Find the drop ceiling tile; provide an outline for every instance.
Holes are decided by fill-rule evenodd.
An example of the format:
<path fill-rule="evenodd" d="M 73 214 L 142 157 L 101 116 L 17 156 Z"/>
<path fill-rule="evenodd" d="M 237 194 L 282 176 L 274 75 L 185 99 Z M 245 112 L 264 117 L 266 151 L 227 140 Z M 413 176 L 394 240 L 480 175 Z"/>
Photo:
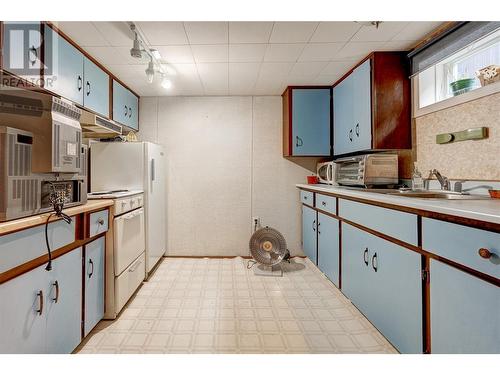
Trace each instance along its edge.
<path fill-rule="evenodd" d="M 229 89 L 230 91 L 236 87 L 240 88 L 244 87 L 251 90 L 254 86 L 259 74 L 260 67 L 260 63 L 229 63 Z"/>
<path fill-rule="evenodd" d="M 125 65 L 129 64 L 136 65 L 142 63 L 142 61 L 138 60 L 134 62 L 130 62 L 124 55 L 123 57 L 123 52 L 118 50 L 117 47 L 88 46 L 83 49 L 86 51 L 98 61 L 105 66 L 112 65 Z"/>
<path fill-rule="evenodd" d="M 270 43 L 303 43 L 309 41 L 317 26 L 319 22 L 275 22 L 271 35 L 270 39 Z"/>
<path fill-rule="evenodd" d="M 181 76 L 194 77 L 199 78 L 198 76 L 198 72 L 196 64 L 185 64 L 179 63 L 181 64 L 171 64 L 172 68 L 176 71 L 176 76 Z"/>
<path fill-rule="evenodd" d="M 191 45 L 192 52 L 196 63 L 213 63 L 228 62 L 228 45 L 222 45 Z"/>
<path fill-rule="evenodd" d="M 194 63 L 194 60 L 190 45 L 175 45 L 163 46 L 153 45 L 153 48 L 157 49 L 161 55 L 163 61 L 174 64 L 179 63 Z"/>
<path fill-rule="evenodd" d="M 299 57 L 301 53 L 304 48 L 305 44 L 268 44 L 267 47 L 266 52 L 264 57 L 264 61 L 269 62 L 295 62 Z"/>
<path fill-rule="evenodd" d="M 385 42 L 390 40 L 403 30 L 408 24 L 408 22 L 395 22 L 389 21 L 387 22 L 383 22 L 379 24 L 378 28 L 375 28 L 375 26 L 362 26 L 360 30 L 352 37 L 351 41 L 360 42 L 368 42 L 383 41 Z"/>
<path fill-rule="evenodd" d="M 146 80 L 145 70 L 146 68 L 146 64 L 137 64 L 135 65 L 108 65 L 107 68 L 116 76 L 122 80 L 131 79 L 129 78 L 136 79 L 142 77 Z"/>
<path fill-rule="evenodd" d="M 188 44 L 188 40 L 182 22 L 158 22 L 149 21 L 145 22 L 137 22 L 136 24 L 150 44 L 157 45 L 177 45 Z"/>
<path fill-rule="evenodd" d="M 320 75 L 314 79 L 313 83 L 319 85 L 332 85 L 339 79 L 344 75 L 342 74 L 338 73 L 340 74 L 330 75 Z"/>
<path fill-rule="evenodd" d="M 204 88 L 204 93 L 207 95 L 228 95 L 228 63 L 201 63 L 197 65 L 199 75 Z"/>
<path fill-rule="evenodd" d="M 442 24 L 442 22 L 413 22 L 409 22 L 407 26 L 400 31 L 392 40 L 409 40 L 418 41 L 424 38 L 428 34 L 430 33 Z"/>
<path fill-rule="evenodd" d="M 328 76 L 341 74 L 342 75 L 344 74 L 356 65 L 359 61 L 360 60 L 348 60 L 344 61 L 333 61 L 328 63 L 325 67 L 320 73 L 320 75 L 324 75 Z"/>
<path fill-rule="evenodd" d="M 335 60 L 357 60 L 361 59 L 365 57 L 372 52 L 378 50 L 384 46 L 385 42 L 348 42 L 338 53 Z"/>
<path fill-rule="evenodd" d="M 320 22 L 310 41 L 314 43 L 319 42 L 345 42 L 349 40 L 361 27 L 361 25 L 355 22 L 349 21 L 351 22 Z"/>
<path fill-rule="evenodd" d="M 290 76 L 316 76 L 320 74 L 320 73 L 325 67 L 329 63 L 325 62 L 297 62 L 295 64 L 290 72 Z"/>
<path fill-rule="evenodd" d="M 302 62 L 319 61 L 329 61 L 333 59 L 345 44 L 346 43 L 341 42 L 339 43 L 308 43 L 303 50 L 298 60 Z"/>
<path fill-rule="evenodd" d="M 398 40 L 392 40 L 394 41 L 389 41 L 385 43 L 384 44 L 381 49 L 381 50 L 388 51 L 406 51 L 411 49 L 417 42 L 418 41 Z"/>
<path fill-rule="evenodd" d="M 143 58 L 137 58 L 130 55 L 130 46 L 118 46 L 113 48 L 121 55 L 125 64 L 130 64 L 134 65 L 135 64 L 142 63 L 147 64 L 150 60 L 150 59 L 148 55 L 144 53 L 142 57 Z"/>
<path fill-rule="evenodd" d="M 287 77 L 286 77 L 284 81 L 287 87 L 288 86 L 292 86 L 303 85 L 305 86 L 310 85 L 314 85 L 315 76 L 306 76 L 300 75 L 294 76 L 296 75 L 291 75 Z"/>
<path fill-rule="evenodd" d="M 97 29 L 92 22 L 59 22 L 55 25 L 79 45 L 82 47 L 91 46 L 109 46 L 110 44 Z"/>
<path fill-rule="evenodd" d="M 228 22 L 184 22 L 185 29 L 187 34 L 188 38 L 190 44 L 228 44 Z"/>
<path fill-rule="evenodd" d="M 94 26 L 98 29 L 102 36 L 108 41 L 110 45 L 115 46 L 129 46 L 130 49 L 133 43 L 134 35 L 130 29 L 129 25 L 125 22 L 93 22 Z"/>
<path fill-rule="evenodd" d="M 263 62 L 260 67 L 259 76 L 259 80 L 272 80 L 274 78 L 282 80 L 283 77 L 288 75 L 295 63 L 287 62 Z"/>
<path fill-rule="evenodd" d="M 266 44 L 229 44 L 229 62 L 260 62 L 263 60 L 266 49 Z"/>
<path fill-rule="evenodd" d="M 253 90 L 254 95 L 281 95 L 286 87 L 283 77 L 279 76 L 270 79 L 262 79 L 259 77 L 256 82 L 255 86 Z"/>
<path fill-rule="evenodd" d="M 229 22 L 229 43 L 268 43 L 273 26 L 273 22 Z"/>

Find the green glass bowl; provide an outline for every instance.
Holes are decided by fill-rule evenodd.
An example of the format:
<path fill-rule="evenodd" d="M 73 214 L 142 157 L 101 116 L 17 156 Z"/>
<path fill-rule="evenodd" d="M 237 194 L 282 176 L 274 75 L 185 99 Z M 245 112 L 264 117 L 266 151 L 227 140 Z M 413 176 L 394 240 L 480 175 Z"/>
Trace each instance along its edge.
<path fill-rule="evenodd" d="M 470 91 L 475 85 L 475 78 L 464 78 L 466 79 L 461 79 L 450 83 L 450 86 L 454 96 Z"/>

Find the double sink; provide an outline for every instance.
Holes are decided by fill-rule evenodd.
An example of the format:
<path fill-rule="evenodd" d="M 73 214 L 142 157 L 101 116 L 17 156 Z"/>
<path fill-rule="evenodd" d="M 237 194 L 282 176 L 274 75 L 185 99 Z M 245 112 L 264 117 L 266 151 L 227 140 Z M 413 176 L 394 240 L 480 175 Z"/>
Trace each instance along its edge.
<path fill-rule="evenodd" d="M 349 188 L 352 189 L 369 192 L 379 193 L 388 195 L 405 197 L 409 198 L 430 199 L 455 200 L 490 200 L 491 198 L 487 196 L 478 195 L 474 195 L 463 193 L 450 191 L 436 190 L 416 190 L 418 191 L 399 189 L 388 189 L 366 188 Z"/>

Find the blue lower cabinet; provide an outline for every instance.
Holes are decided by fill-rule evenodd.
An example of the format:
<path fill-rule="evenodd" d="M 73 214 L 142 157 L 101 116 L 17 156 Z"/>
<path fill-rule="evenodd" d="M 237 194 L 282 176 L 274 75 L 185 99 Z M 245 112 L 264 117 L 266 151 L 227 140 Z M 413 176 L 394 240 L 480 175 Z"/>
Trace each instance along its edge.
<path fill-rule="evenodd" d="M 303 251 L 306 256 L 317 266 L 317 234 L 316 230 L 317 226 L 317 215 L 315 210 L 309 207 L 302 205 L 302 239 Z"/>
<path fill-rule="evenodd" d="M 105 245 L 105 237 L 100 237 L 85 246 L 85 270 L 84 274 L 85 294 L 84 317 L 84 335 L 86 336 L 104 316 L 104 267 Z"/>
<path fill-rule="evenodd" d="M 347 224 L 342 222 L 342 290 L 351 300 L 390 342 L 402 353 L 419 353 L 423 352 L 421 258 L 419 254 L 370 234 Z"/>
<path fill-rule="evenodd" d="M 54 260 L 51 271 L 47 273 L 48 277 L 47 293 L 45 304 L 47 311 L 47 353 L 58 354 L 70 353 L 77 347 L 81 340 L 82 302 L 82 248 L 78 248 Z"/>
<path fill-rule="evenodd" d="M 496 286 L 438 261 L 431 259 L 430 268 L 430 276 L 431 346 L 432 353 L 500 353 L 500 287 Z"/>
<path fill-rule="evenodd" d="M 318 243 L 318 267 L 338 288 L 339 284 L 339 221 L 334 218 L 318 212 L 318 224 L 317 231 L 318 235 L 317 239 Z"/>

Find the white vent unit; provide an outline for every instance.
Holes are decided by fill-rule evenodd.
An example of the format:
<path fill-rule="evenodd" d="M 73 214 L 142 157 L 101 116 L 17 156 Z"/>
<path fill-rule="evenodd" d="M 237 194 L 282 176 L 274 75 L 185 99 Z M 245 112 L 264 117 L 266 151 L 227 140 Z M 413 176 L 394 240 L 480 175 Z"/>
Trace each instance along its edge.
<path fill-rule="evenodd" d="M 81 116 L 80 121 L 84 137 L 89 138 L 105 138 L 114 137 L 122 134 L 122 126 L 113 121 L 84 110 Z"/>

